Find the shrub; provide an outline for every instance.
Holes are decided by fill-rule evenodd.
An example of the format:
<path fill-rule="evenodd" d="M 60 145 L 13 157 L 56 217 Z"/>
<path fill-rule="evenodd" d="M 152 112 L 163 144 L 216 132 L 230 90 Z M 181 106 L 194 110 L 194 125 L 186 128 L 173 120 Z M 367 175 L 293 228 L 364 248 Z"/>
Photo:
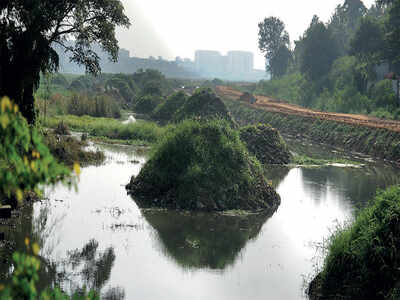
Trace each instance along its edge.
<path fill-rule="evenodd" d="M 159 96 L 147 95 L 145 95 L 138 99 L 136 103 L 134 108 L 135 112 L 142 114 L 151 114 L 156 107 L 163 102 L 163 98 Z"/>
<path fill-rule="evenodd" d="M 152 118 L 156 120 L 166 122 L 171 121 L 174 115 L 179 109 L 179 108 L 183 106 L 187 100 L 187 99 L 186 95 L 182 92 L 178 92 L 168 97 L 166 101 L 158 105 L 154 111 L 152 115 Z"/>
<path fill-rule="evenodd" d="M 317 277 L 320 282 L 321 291 L 313 291 L 328 295 L 337 295 L 341 299 L 399 299 L 393 295 L 400 294 L 399 284 L 400 280 L 399 266 L 400 262 L 400 185 L 378 192 L 376 197 L 369 207 L 360 212 L 353 224 L 338 230 L 330 239 L 327 255 L 322 273 Z"/>
<path fill-rule="evenodd" d="M 34 127 L 29 127 L 25 119 L 18 111 L 18 107 L 12 103 L 8 98 L 3 98 L 0 102 L 1 109 L 0 112 L 0 201 L 13 197 L 22 201 L 23 193 L 32 190 L 38 191 L 38 185 L 44 185 L 55 184 L 61 180 L 66 179 L 69 175 L 69 170 L 57 163 L 42 140 L 41 136 Z"/>
<path fill-rule="evenodd" d="M 150 159 L 136 178 L 132 177 L 131 183 L 127 187 L 131 194 L 135 196 L 140 206 L 152 206 L 194 210 L 214 210 L 243 209 L 247 210 L 268 209 L 274 211 L 280 203 L 279 197 L 273 189 L 268 184 L 263 176 L 262 169 L 258 161 L 249 155 L 245 146 L 240 140 L 238 132 L 230 128 L 226 121 L 216 120 L 208 122 L 200 122 L 188 120 L 179 124 L 176 129 L 167 134 L 165 138 L 156 146 Z"/>

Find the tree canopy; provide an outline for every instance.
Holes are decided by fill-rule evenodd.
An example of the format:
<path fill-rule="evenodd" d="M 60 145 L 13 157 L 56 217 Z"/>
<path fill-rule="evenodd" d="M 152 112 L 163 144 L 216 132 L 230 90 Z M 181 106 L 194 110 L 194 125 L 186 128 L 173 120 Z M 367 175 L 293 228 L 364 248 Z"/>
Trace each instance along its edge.
<path fill-rule="evenodd" d="M 265 57 L 267 61 L 267 69 L 271 72 L 272 76 L 279 76 L 282 72 L 282 68 L 288 65 L 289 57 L 286 50 L 289 50 L 290 46 L 290 40 L 284 24 L 279 18 L 274 17 L 264 18 L 264 21 L 258 24 L 259 30 L 259 48 L 261 52 L 265 53 Z M 285 58 L 286 60 L 282 59 Z"/>
<path fill-rule="evenodd" d="M 59 57 L 53 47 L 60 47 L 71 54 L 71 60 L 86 67 L 87 72 L 95 74 L 100 73 L 99 57 L 92 49 L 92 43 L 98 43 L 109 55 L 110 59 L 116 61 L 118 54 L 118 43 L 115 37 L 115 26 L 123 26 L 127 27 L 131 24 L 124 12 L 123 6 L 120 0 L 33 0 L 29 1 L 19 0 L 0 1 L 0 95 L 6 95 L 13 99 L 19 106 L 23 114 L 31 124 L 35 120 L 33 92 L 37 89 L 40 79 L 40 72 L 57 71 L 59 64 Z M 66 40 L 74 40 L 72 47 Z"/>
<path fill-rule="evenodd" d="M 302 41 L 303 45 L 301 64 L 301 71 L 305 74 L 312 80 L 316 80 L 327 74 L 329 71 L 333 62 L 339 55 L 337 44 L 330 30 L 319 20 L 317 16 L 314 16 L 310 26 L 305 33 Z"/>

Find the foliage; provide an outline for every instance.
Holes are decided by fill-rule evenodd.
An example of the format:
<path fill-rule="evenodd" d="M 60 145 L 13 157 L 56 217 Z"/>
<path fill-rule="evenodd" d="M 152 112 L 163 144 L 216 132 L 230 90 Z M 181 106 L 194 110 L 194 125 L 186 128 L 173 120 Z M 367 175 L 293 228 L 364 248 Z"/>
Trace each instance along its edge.
<path fill-rule="evenodd" d="M 400 63 L 400 5 L 400 1 L 396 0 L 398 1 L 393 1 L 393 5 L 391 7 L 389 11 L 389 17 L 386 23 L 387 39 L 387 46 L 386 57 L 391 61 L 396 63 Z M 400 69 L 396 71 L 400 74 Z"/>
<path fill-rule="evenodd" d="M 151 144 L 157 142 L 165 133 L 170 127 L 161 127 L 152 122 L 140 121 L 134 122 L 136 123 L 124 124 L 118 120 L 106 118 L 95 118 L 87 116 L 78 117 L 70 115 L 53 117 L 43 120 L 44 126 L 55 128 L 61 122 L 65 123 L 69 128 L 73 130 L 86 132 L 95 137 L 105 137 L 109 139 L 120 140 L 144 144 Z"/>
<path fill-rule="evenodd" d="M 281 71 L 286 67 L 288 58 L 287 51 L 289 49 L 290 41 L 288 33 L 285 29 L 285 24 L 278 18 L 274 17 L 264 18 L 264 21 L 258 24 L 259 32 L 258 34 L 259 38 L 259 48 L 263 54 L 265 52 L 265 57 L 269 64 L 267 64 L 267 70 L 271 72 L 272 77 L 278 76 L 283 73 L 285 73 Z"/>
<path fill-rule="evenodd" d="M 315 16 L 314 17 L 310 25 L 310 26 L 305 33 L 302 41 L 303 45 L 303 49 L 301 61 L 301 72 L 307 76 L 312 81 L 318 80 L 328 73 L 334 60 L 339 56 L 338 48 L 330 30 Z"/>
<path fill-rule="evenodd" d="M 64 164 L 68 166 L 73 166 L 74 163 L 78 163 L 81 165 L 96 164 L 100 164 L 105 160 L 105 156 L 103 152 L 99 151 L 87 151 L 83 148 L 88 145 L 84 141 L 80 141 L 75 138 L 71 136 L 61 136 L 57 134 L 53 134 L 52 132 L 47 132 L 44 136 L 44 141 L 51 153 L 59 162 Z"/>
<path fill-rule="evenodd" d="M 163 102 L 163 98 L 162 98 L 158 95 L 153 95 L 149 94 L 144 96 L 143 96 L 138 99 L 134 107 L 134 111 L 137 113 L 144 114 L 151 114 L 157 106 L 161 104 Z"/>
<path fill-rule="evenodd" d="M 240 140 L 238 132 L 230 128 L 229 124 L 225 121 L 217 120 L 206 122 L 199 122 L 192 120 L 187 120 L 177 125 L 175 130 L 167 132 L 166 136 L 155 148 L 151 157 L 142 169 L 137 177 L 133 177 L 127 188 L 134 196 L 139 205 L 146 207 L 151 206 L 178 209 L 216 211 L 234 209 L 254 210 L 263 209 L 275 210 L 279 204 L 279 197 L 276 193 L 266 182 L 259 164 L 254 158 L 250 157 L 244 145 Z"/>
<path fill-rule="evenodd" d="M 254 126 L 249 125 L 245 127 L 240 128 L 240 138 L 246 145 L 250 153 L 256 157 L 261 163 L 266 165 L 275 164 L 289 164 L 291 157 L 291 155 L 285 143 L 277 130 L 266 124 L 258 124 Z"/>
<path fill-rule="evenodd" d="M 399 222 L 400 218 L 400 187 L 396 186 L 379 192 L 370 206 L 360 212 L 353 224 L 338 230 L 329 240 L 328 252 L 321 276 L 323 294 L 345 295 L 352 299 L 392 299 L 393 294 L 399 293 L 398 284 L 400 278 L 398 270 L 400 263 L 400 258 L 398 254 L 400 242 Z"/>
<path fill-rule="evenodd" d="M 123 26 L 128 27 L 130 23 L 124 12 L 122 4 L 119 0 L 106 0 L 102 1 L 86 0 L 76 0 L 54 1 L 50 0 L 34 1 L 1 1 L 0 9 L 0 95 L 7 95 L 16 101 L 29 123 L 35 121 L 33 92 L 38 88 L 40 80 L 40 72 L 53 71 L 58 70 L 59 60 L 58 53 L 51 47 L 56 46 L 70 53 L 72 61 L 85 66 L 89 73 L 97 74 L 100 70 L 99 57 L 92 49 L 93 43 L 97 42 L 109 54 L 111 59 L 117 61 L 118 45 L 115 35 L 115 26 Z M 74 42 L 71 46 L 67 42 L 68 38 L 72 38 Z"/>
<path fill-rule="evenodd" d="M 316 142 L 334 146 L 349 151 L 355 151 L 394 162 L 400 162 L 400 133 L 391 130 L 372 128 L 347 124 L 328 120 L 316 119 L 294 115 L 284 114 L 280 114 L 250 107 L 248 105 L 225 99 L 224 102 L 231 113 L 239 124 L 251 124 L 266 123 L 276 128 L 282 133 L 306 138 Z"/>
<path fill-rule="evenodd" d="M 38 184 L 44 185 L 53 184 L 68 178 L 69 170 L 57 163 L 42 140 L 42 138 L 36 128 L 29 127 L 25 119 L 18 110 L 18 106 L 13 104 L 8 98 L 4 97 L 0 102 L 1 109 L 0 112 L 0 160 L 1 164 L 0 181 L 0 197 L 3 202 L 7 198 L 14 197 L 21 201 L 25 191 L 38 190 Z"/>
<path fill-rule="evenodd" d="M 360 19 L 367 13 L 367 9 L 361 0 L 346 0 L 343 4 L 337 6 L 334 13 L 331 18 L 328 26 L 330 31 L 332 32 L 333 37 L 338 45 L 340 53 L 340 55 L 347 55 L 350 47 L 350 42 L 353 35 L 357 28 Z"/>
<path fill-rule="evenodd" d="M 224 119 L 234 126 L 234 122 L 227 109 L 221 99 L 215 95 L 211 89 L 200 89 L 195 91 L 195 92 L 174 115 L 174 121 L 179 122 L 188 119 L 208 120 L 213 119 Z"/>
<path fill-rule="evenodd" d="M 168 122 L 172 120 L 175 113 L 185 104 L 187 100 L 187 96 L 182 91 L 175 93 L 170 96 L 163 102 L 156 107 L 152 115 L 152 118 L 158 121 L 164 122 Z"/>
<path fill-rule="evenodd" d="M 296 104 L 301 104 L 302 87 L 304 86 L 305 82 L 304 76 L 299 73 L 294 73 L 288 74 L 278 79 L 267 80 L 263 80 L 258 83 L 256 87 L 255 93 L 275 98 L 276 99 L 280 99 Z"/>
<path fill-rule="evenodd" d="M 67 98 L 67 113 L 78 116 L 87 115 L 95 117 L 107 117 L 120 118 L 121 116 L 120 108 L 115 100 L 106 94 L 101 94 L 90 96 L 83 94 L 73 94 L 71 97 Z"/>

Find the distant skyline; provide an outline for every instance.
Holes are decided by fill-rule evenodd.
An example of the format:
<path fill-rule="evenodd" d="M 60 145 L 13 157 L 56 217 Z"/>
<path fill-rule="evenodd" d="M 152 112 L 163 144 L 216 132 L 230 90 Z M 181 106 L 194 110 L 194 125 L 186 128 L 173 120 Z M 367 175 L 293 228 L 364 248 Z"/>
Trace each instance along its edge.
<path fill-rule="evenodd" d="M 264 18 L 271 16 L 279 17 L 284 23 L 292 41 L 298 39 L 310 24 L 313 15 L 317 14 L 324 23 L 328 21 L 336 6 L 345 2 L 338 0 L 325 0 L 291 1 L 287 0 L 273 1 L 267 1 L 249 0 L 245 1 L 211 0 L 196 1 L 190 0 L 171 0 L 167 1 L 151 0 L 142 1 L 136 0 L 122 0 L 127 15 L 131 20 L 132 25 L 129 30 L 117 29 L 117 37 L 121 47 L 129 50 L 132 56 L 144 57 L 155 56 L 162 56 L 166 59 L 172 60 L 177 56 L 194 59 L 195 50 L 214 50 L 219 51 L 223 54 L 231 50 L 240 50 L 254 52 L 255 69 L 263 69 L 265 64 L 264 58 L 258 49 L 258 23 L 262 22 Z M 372 0 L 367 0 L 363 3 L 369 8 L 376 1 Z"/>

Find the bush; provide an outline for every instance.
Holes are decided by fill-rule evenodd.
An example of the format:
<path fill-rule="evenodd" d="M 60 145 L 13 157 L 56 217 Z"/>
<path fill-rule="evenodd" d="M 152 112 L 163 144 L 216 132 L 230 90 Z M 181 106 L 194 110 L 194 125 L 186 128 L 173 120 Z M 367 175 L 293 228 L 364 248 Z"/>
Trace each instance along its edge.
<path fill-rule="evenodd" d="M 146 95 L 138 99 L 134 108 L 134 111 L 141 114 L 151 114 L 155 108 L 163 102 L 163 98 L 160 97 L 160 96 Z"/>
<path fill-rule="evenodd" d="M 148 206 L 165 207 L 177 209 L 216 211 L 232 209 L 241 209 L 248 210 L 267 209 L 274 211 L 280 203 L 279 197 L 273 189 L 265 180 L 262 169 L 258 161 L 249 155 L 245 146 L 240 140 L 238 132 L 230 128 L 226 121 L 216 120 L 208 122 L 199 122 L 191 120 L 187 120 L 178 125 L 176 129 L 166 135 L 159 145 L 155 147 L 153 154 L 136 178 L 132 177 L 131 183 L 126 187 L 135 198 L 140 206 Z"/>
<path fill-rule="evenodd" d="M 178 92 L 168 97 L 166 101 L 158 105 L 154 111 L 152 115 L 152 118 L 159 121 L 167 122 L 172 120 L 174 115 L 179 109 L 179 108 L 183 106 L 187 100 L 187 99 L 186 95 L 182 92 Z"/>
<path fill-rule="evenodd" d="M 18 111 L 18 107 L 10 102 L 9 98 L 3 98 L 0 102 L 1 109 L 0 112 L 0 202 L 13 197 L 22 201 L 23 193 L 34 190 L 38 192 L 38 185 L 44 185 L 55 184 L 61 180 L 66 179 L 69 175 L 69 170 L 57 163 L 42 140 L 41 136 L 35 128 L 29 127 L 25 119 Z"/>
<path fill-rule="evenodd" d="M 328 255 L 325 260 L 323 271 L 317 278 L 320 282 L 320 290 L 311 290 L 311 294 L 320 293 L 324 295 L 338 295 L 338 299 L 397 299 L 400 294 L 400 275 L 399 271 L 400 257 L 400 185 L 378 192 L 376 197 L 370 206 L 361 211 L 352 225 L 338 230 L 331 238 L 328 247 Z"/>

